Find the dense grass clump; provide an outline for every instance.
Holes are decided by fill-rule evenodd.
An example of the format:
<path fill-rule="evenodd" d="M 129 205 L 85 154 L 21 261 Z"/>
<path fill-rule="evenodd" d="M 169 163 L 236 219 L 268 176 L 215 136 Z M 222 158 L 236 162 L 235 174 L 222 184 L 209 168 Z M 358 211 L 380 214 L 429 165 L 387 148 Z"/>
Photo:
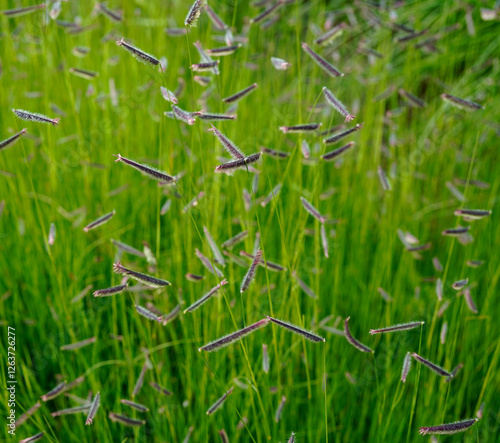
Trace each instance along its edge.
<path fill-rule="evenodd" d="M 325 2 L 317 0 L 218 1 L 188 3 L 181 1 L 46 2 L 45 8 L 3 0 L 0 16 L 0 233 L 1 413 L 3 430 L 10 411 L 8 382 L 15 379 L 16 437 L 6 433 L 2 441 L 18 441 L 44 431 L 43 442 L 185 441 L 280 442 L 311 442 L 418 442 L 421 434 L 461 432 L 448 440 L 495 442 L 500 434 L 500 411 L 499 195 L 500 191 L 499 10 L 485 9 L 483 4 L 425 0 L 417 2 Z M 15 353 L 15 376 L 11 379 L 6 369 Z M 7 337 L 15 328 L 15 351 Z"/>

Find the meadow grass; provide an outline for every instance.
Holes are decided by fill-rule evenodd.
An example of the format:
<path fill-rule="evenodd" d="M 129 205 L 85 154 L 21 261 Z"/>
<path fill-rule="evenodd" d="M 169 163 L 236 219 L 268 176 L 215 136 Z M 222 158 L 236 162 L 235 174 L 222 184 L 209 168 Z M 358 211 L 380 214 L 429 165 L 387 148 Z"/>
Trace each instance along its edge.
<path fill-rule="evenodd" d="M 85 426 L 86 413 L 51 418 L 50 412 L 83 405 L 64 394 L 44 403 L 12 436 L 6 434 L 7 390 L 1 389 L 2 441 L 14 441 L 45 431 L 44 442 L 138 441 L 181 442 L 189 431 L 193 442 L 218 442 L 223 428 L 232 442 L 286 442 L 293 431 L 297 442 L 421 442 L 417 429 L 472 418 L 484 402 L 482 418 L 471 430 L 446 440 L 496 442 L 500 433 L 500 305 L 498 298 L 500 232 L 497 205 L 500 188 L 499 141 L 499 23 L 481 20 L 480 3 L 429 0 L 410 1 L 397 8 L 391 0 L 379 8 L 363 2 L 290 1 L 273 12 L 280 19 L 269 27 L 248 21 L 264 10 L 241 0 L 210 2 L 212 9 L 245 41 L 234 54 L 220 58 L 218 76 L 189 69 L 201 59 L 193 43 L 199 40 L 205 50 L 226 45 L 204 12 L 185 36 L 168 36 L 165 27 L 182 27 L 190 6 L 186 1 L 152 2 L 108 1 L 111 10 L 123 9 L 123 22 L 92 14 L 93 2 L 63 2 L 59 19 L 96 27 L 73 35 L 39 11 L 17 18 L 0 15 L 0 140 L 28 128 L 16 144 L 0 152 L 0 201 L 6 202 L 0 220 L 0 263 L 1 385 L 7 386 L 7 326 L 16 329 L 16 413 L 18 417 L 60 382 L 86 377 L 68 392 L 83 399 L 100 392 L 100 406 L 91 426 Z M 240 294 L 240 284 L 248 269 L 227 260 L 222 270 L 228 282 L 209 303 L 186 315 L 182 311 L 223 280 L 206 269 L 194 253 L 197 248 L 216 265 L 202 227 L 206 227 L 218 245 L 246 229 L 250 234 L 230 252 L 263 253 L 263 258 L 286 267 L 283 273 L 259 266 L 249 290 Z M 213 173 L 216 166 L 230 159 L 206 122 L 197 118 L 193 127 L 164 115 L 173 108 L 162 96 L 160 86 L 174 91 L 185 82 L 184 91 L 176 93 L 181 110 L 237 115 L 237 119 L 213 124 L 248 156 L 264 147 L 291 153 L 284 160 L 266 156 L 231 176 Z M 284 134 L 278 127 L 321 122 L 321 132 L 345 121 L 322 97 L 325 86 L 357 117 L 336 133 L 362 122 L 364 127 L 349 136 L 356 145 L 330 163 L 319 158 L 333 149 L 320 133 Z M 324 336 L 327 342 L 313 343 L 272 323 L 215 353 L 197 352 L 202 345 L 263 319 L 267 314 Z M 133 290 L 132 280 L 124 293 L 95 298 L 89 288 L 81 300 L 74 297 L 91 284 L 93 291 L 123 284 L 112 267 L 119 259 L 126 267 L 173 283 L 170 288 Z M 400 380 L 403 361 L 409 351 L 451 370 L 462 362 L 464 367 L 450 382 L 414 362 L 405 383 Z M 114 163 L 116 153 L 176 176 L 176 184 L 163 186 L 132 169 Z M 343 338 L 317 327 L 326 316 L 329 327 L 349 317 L 351 334 L 374 351 L 373 355 L 360 352 Z M 164 72 L 139 62 L 114 43 L 123 37 L 136 47 L 169 62 Z M 179 316 L 163 325 L 138 315 L 134 306 L 149 303 L 165 315 L 181 304 Z M 302 50 L 304 41 L 345 75 L 331 78 Z M 150 245 L 157 263 L 116 250 L 112 238 L 142 250 L 143 241 Z M 349 24 L 327 47 L 313 44 L 331 20 Z M 444 93 L 475 101 L 486 109 L 470 112 L 456 109 L 439 97 Z M 415 330 L 371 336 L 368 330 L 416 320 L 426 322 Z M 324 256 L 320 222 L 303 209 L 302 196 L 326 218 L 329 259 Z M 18 120 L 12 108 L 60 118 L 58 126 Z M 398 228 L 417 237 L 420 245 L 431 241 L 431 250 L 409 253 L 398 238 Z M 467 277 L 478 312 L 474 314 L 451 284 Z M 474 241 L 466 245 L 440 232 L 458 225 L 469 226 Z M 493 210 L 489 217 L 469 223 L 454 215 L 457 209 Z M 232 110 L 222 100 L 255 83 L 259 85 Z M 408 42 L 394 41 L 407 35 L 390 21 L 428 32 Z M 144 421 L 146 425 L 127 427 L 107 417 L 112 413 Z M 87 234 L 82 227 L 116 209 L 116 216 Z M 216 413 L 207 417 L 206 410 L 234 386 L 234 391 Z M 94 343 L 70 352 L 59 348 L 96 336 Z M 146 414 L 126 407 L 120 400 L 131 399 L 150 409 Z M 91 80 L 72 75 L 70 67 L 99 73 Z M 417 108 L 397 90 L 403 89 L 427 104 Z M 133 399 L 132 392 L 144 365 L 145 384 Z M 274 69 L 271 56 L 292 64 L 287 70 Z M 376 171 L 381 166 L 393 190 L 385 190 Z M 312 160 L 304 161 L 301 147 L 303 139 L 309 142 Z M 263 370 L 262 344 L 267 344 L 270 372 Z M 258 203 L 280 184 L 281 189 L 265 207 Z M 318 296 L 312 299 L 301 289 L 294 273 Z M 213 77 L 207 88 L 194 81 L 197 74 Z M 443 280 L 443 301 L 435 297 L 436 278 Z M 159 394 L 149 383 L 156 383 L 174 393 L 170 397 Z M 20 7 L 20 2 L 2 0 L 0 10 Z M 443 322 L 449 322 L 445 345 L 439 342 Z M 73 55 L 76 46 L 91 48 L 83 58 Z M 57 228 L 53 246 L 47 242 L 51 223 Z M 435 48 L 418 44 L 439 34 Z M 461 202 L 450 190 L 449 181 L 464 195 Z M 206 276 L 202 281 L 187 281 L 186 273 Z M 466 266 L 468 260 L 485 260 L 480 268 Z M 376 289 L 381 286 L 393 299 L 386 302 Z M 169 197 L 172 206 L 163 216 L 159 212 Z M 444 270 L 437 272 L 431 258 L 438 257 Z M 394 92 L 381 100 L 374 100 L 391 86 Z M 244 189 L 251 195 L 251 207 L 243 200 Z M 274 415 L 286 396 L 278 423 Z M 379 52 L 382 58 L 367 54 L 367 48 Z M 257 187 L 252 167 L 260 171 Z"/>

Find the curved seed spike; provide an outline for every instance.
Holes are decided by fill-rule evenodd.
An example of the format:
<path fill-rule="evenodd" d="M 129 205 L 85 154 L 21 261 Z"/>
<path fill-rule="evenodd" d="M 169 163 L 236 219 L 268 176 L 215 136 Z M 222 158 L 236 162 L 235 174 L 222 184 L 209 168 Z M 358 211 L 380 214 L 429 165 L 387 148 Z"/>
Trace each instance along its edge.
<path fill-rule="evenodd" d="M 314 42 L 319 45 L 323 46 L 328 44 L 330 43 L 344 31 L 342 30 L 348 26 L 346 23 L 343 22 L 333 27 L 325 33 L 318 37 Z"/>
<path fill-rule="evenodd" d="M 324 154 L 320 157 L 325 161 L 328 162 L 332 161 L 345 152 L 350 149 L 354 146 L 355 142 L 350 142 L 345 145 L 337 149 Z"/>
<path fill-rule="evenodd" d="M 280 403 L 275 413 L 275 422 L 277 423 L 280 421 L 284 406 L 286 402 L 286 397 L 284 396 L 283 395 Z"/>
<path fill-rule="evenodd" d="M 175 181 L 175 177 L 169 175 L 155 168 L 139 163 L 127 158 L 121 156 L 120 154 L 116 155 L 112 154 L 118 158 L 114 162 L 122 162 L 141 172 L 142 174 L 147 176 L 152 179 L 164 182 L 171 182 Z"/>
<path fill-rule="evenodd" d="M 165 388 L 154 382 L 149 382 L 150 386 L 154 388 L 156 391 L 164 395 L 168 396 L 173 395 L 173 393 Z"/>
<path fill-rule="evenodd" d="M 171 283 L 165 280 L 160 279 L 144 274 L 128 269 L 122 266 L 120 262 L 118 262 L 113 265 L 113 269 L 115 273 L 117 273 L 129 276 L 134 279 L 149 286 L 154 288 L 158 288 L 171 285 Z"/>
<path fill-rule="evenodd" d="M 469 280 L 470 279 L 466 278 L 464 279 L 463 279 L 456 281 L 452 284 L 452 288 L 455 290 L 460 290 L 462 289 L 468 284 Z"/>
<path fill-rule="evenodd" d="M 0 11 L 0 13 L 4 15 L 9 18 L 13 18 L 22 16 L 40 10 L 45 9 L 46 7 L 45 3 L 41 3 L 41 4 L 34 5 L 26 7 L 12 9 Z"/>
<path fill-rule="evenodd" d="M 161 85 L 160 90 L 162 95 L 165 100 L 174 104 L 178 104 L 178 100 L 176 96 L 175 97 L 175 93 L 162 86 Z"/>
<path fill-rule="evenodd" d="M 229 249 L 244 240 L 248 237 L 249 231 L 245 230 L 239 233 L 222 243 L 221 247 Z"/>
<path fill-rule="evenodd" d="M 296 325 L 291 324 L 291 323 L 273 318 L 269 316 L 266 316 L 270 321 L 290 331 L 301 335 L 308 340 L 312 342 L 325 342 L 326 340 L 322 337 L 319 336 Z"/>
<path fill-rule="evenodd" d="M 436 281 L 435 291 L 438 299 L 440 301 L 442 301 L 443 297 L 443 286 L 442 281 L 439 277 Z"/>
<path fill-rule="evenodd" d="M 39 440 L 44 437 L 45 431 L 43 431 L 31 437 L 21 440 L 20 439 L 20 443 L 32 443 Z"/>
<path fill-rule="evenodd" d="M 134 387 L 132 394 L 132 398 L 134 398 L 139 392 L 142 387 L 144 380 L 146 372 L 149 368 L 148 361 L 146 361 L 143 366 L 141 370 L 140 374 Z"/>
<path fill-rule="evenodd" d="M 262 345 L 263 351 L 263 360 L 262 364 L 263 366 L 263 370 L 266 374 L 269 372 L 270 366 L 268 348 L 267 343 Z"/>
<path fill-rule="evenodd" d="M 89 80 L 93 79 L 99 75 L 97 72 L 90 71 L 82 69 L 71 67 L 70 69 L 69 67 L 69 72 L 78 77 Z"/>
<path fill-rule="evenodd" d="M 181 310 L 181 306 L 179 305 L 175 306 L 170 312 L 164 315 L 162 319 L 162 323 L 164 326 L 168 324 L 168 323 L 172 321 L 180 314 Z"/>
<path fill-rule="evenodd" d="M 191 274 L 193 273 L 187 273 L 186 275 L 185 273 L 185 278 L 190 281 L 194 282 L 198 282 L 204 279 L 205 277 L 201 275 Z"/>
<path fill-rule="evenodd" d="M 218 284 L 218 285 L 213 288 L 199 299 L 194 302 L 189 307 L 184 310 L 184 313 L 191 312 L 195 311 L 197 309 L 207 301 L 223 286 L 229 282 L 225 279 Z"/>
<path fill-rule="evenodd" d="M 319 298 L 317 296 L 311 288 L 300 278 L 295 270 L 292 273 L 292 277 L 296 280 L 301 289 L 310 297 L 314 299 L 315 299 Z"/>
<path fill-rule="evenodd" d="M 145 254 L 141 251 L 127 244 L 117 240 L 113 239 L 111 239 L 111 241 L 118 250 L 134 255 L 138 257 L 145 258 Z"/>
<path fill-rule="evenodd" d="M 66 386 L 66 380 L 58 385 L 46 394 L 42 395 L 41 399 L 45 402 L 54 398 L 61 394 L 65 390 Z"/>
<path fill-rule="evenodd" d="M 207 4 L 205 6 L 205 11 L 206 13 L 209 17 L 215 27 L 218 31 L 224 31 L 228 29 L 230 29 L 229 28 L 213 9 Z"/>
<path fill-rule="evenodd" d="M 465 431 L 474 425 L 478 421 L 477 417 L 472 419 L 468 419 L 448 424 L 444 424 L 435 426 L 423 427 L 419 428 L 420 435 L 435 434 L 440 434 L 444 435 L 449 434 L 453 434 Z"/>
<path fill-rule="evenodd" d="M 219 434 L 221 438 L 221 442 L 224 443 L 229 443 L 229 438 L 225 429 L 222 429 L 218 431 L 218 435 Z"/>
<path fill-rule="evenodd" d="M 348 325 L 348 320 L 349 322 L 350 317 L 347 317 L 344 323 L 344 334 L 348 342 L 353 346 L 359 350 L 363 352 L 370 353 L 374 353 L 374 351 L 357 340 L 351 335 Z"/>
<path fill-rule="evenodd" d="M 405 383 L 409 372 L 411 368 L 411 355 L 408 351 L 404 359 L 403 364 L 401 378 L 401 380 L 404 384 Z"/>
<path fill-rule="evenodd" d="M 391 191 L 391 185 L 387 176 L 385 172 L 381 166 L 379 165 L 377 169 L 377 173 L 379 177 L 379 179 L 384 190 L 385 191 Z"/>
<path fill-rule="evenodd" d="M 113 211 L 100 217 L 89 224 L 83 228 L 84 233 L 85 232 L 89 232 L 88 231 L 96 228 L 106 223 L 117 213 L 114 209 Z"/>
<path fill-rule="evenodd" d="M 179 120 L 189 125 L 194 125 L 196 121 L 195 117 L 194 116 L 199 114 L 197 113 L 191 113 L 186 111 L 175 105 L 172 106 L 173 111 L 164 113 L 166 116 L 175 120 Z"/>
<path fill-rule="evenodd" d="M 27 129 L 25 127 L 24 129 L 5 140 L 0 142 L 0 151 L 8 147 L 13 145 L 22 135 L 26 133 Z"/>
<path fill-rule="evenodd" d="M 372 335 L 380 333 L 386 333 L 404 331 L 414 329 L 419 327 L 421 326 L 426 322 L 420 321 L 416 321 L 414 322 L 410 322 L 402 324 L 399 324 L 383 328 L 377 329 L 370 329 L 370 334 Z"/>
<path fill-rule="evenodd" d="M 411 41 L 427 33 L 429 29 L 424 29 L 424 30 L 417 32 L 416 32 L 412 30 L 410 31 L 411 33 L 410 34 L 403 37 L 398 37 L 394 39 L 395 42 L 399 42 L 399 43 Z"/>
<path fill-rule="evenodd" d="M 280 58 L 272 57 L 271 56 L 271 61 L 275 69 L 280 70 L 286 70 L 291 67 L 291 64 L 285 60 Z"/>
<path fill-rule="evenodd" d="M 206 50 L 206 53 L 212 56 L 214 56 L 218 57 L 230 55 L 236 52 L 236 50 L 240 48 L 243 45 L 239 44 L 234 44 L 236 45 L 229 45 L 224 47 L 220 47 Z"/>
<path fill-rule="evenodd" d="M 276 263 L 272 262 L 268 260 L 264 261 L 263 259 L 260 259 L 258 263 L 261 267 L 265 268 L 274 272 L 283 272 L 287 270 L 288 269 Z M 253 260 L 255 257 L 254 255 L 250 254 L 245 251 L 240 251 L 240 255 L 246 257 Z"/>
<path fill-rule="evenodd" d="M 475 304 L 473 298 L 472 300 L 471 292 L 469 288 L 466 288 L 464 292 L 464 298 L 468 307 L 472 313 L 477 314 L 478 312 L 478 310 Z"/>
<path fill-rule="evenodd" d="M 245 158 L 245 154 L 228 138 L 223 134 L 212 124 L 211 125 L 212 127 L 208 130 L 215 135 L 222 145 L 231 156 L 236 160 L 240 160 Z"/>
<path fill-rule="evenodd" d="M 318 130 L 319 130 L 322 125 L 322 123 L 309 123 L 307 124 L 302 124 L 291 126 L 285 126 L 279 127 L 279 131 L 280 129 L 284 134 L 299 133 L 303 133 L 314 132 Z"/>
<path fill-rule="evenodd" d="M 76 414 L 79 413 L 84 412 L 88 413 L 89 409 L 90 409 L 90 405 L 82 405 L 84 406 L 79 406 L 56 411 L 51 413 L 51 417 L 56 417 L 66 415 Z"/>
<path fill-rule="evenodd" d="M 144 307 L 139 305 L 135 305 L 135 308 L 138 313 L 148 319 L 152 321 L 155 321 L 159 323 L 161 322 L 161 319 L 156 315 L 148 309 Z"/>
<path fill-rule="evenodd" d="M 104 289 L 97 290 L 93 292 L 94 297 L 105 297 L 120 293 L 125 290 L 128 286 L 128 283 L 126 284 L 112 287 Z"/>
<path fill-rule="evenodd" d="M 144 425 L 147 422 L 144 420 L 134 419 L 124 415 L 115 413 L 114 412 L 110 412 L 108 416 L 111 421 L 116 422 L 117 422 L 126 426 L 135 427 Z"/>
<path fill-rule="evenodd" d="M 201 10 L 207 5 L 207 0 L 195 0 L 195 1 L 191 7 L 186 17 L 184 22 L 185 26 L 194 27 L 198 26 L 197 25 L 198 20 L 201 14 Z"/>
<path fill-rule="evenodd" d="M 120 402 L 140 412 L 148 412 L 149 410 L 149 408 L 148 407 L 138 403 L 134 402 L 130 400 L 125 399 L 121 399 Z"/>
<path fill-rule="evenodd" d="M 65 351 L 70 351 L 77 350 L 81 348 L 96 342 L 96 338 L 95 336 L 90 338 L 66 345 L 61 346 L 59 349 Z"/>
<path fill-rule="evenodd" d="M 323 143 L 328 144 L 333 144 L 348 136 L 357 131 L 358 131 L 363 128 L 364 124 L 365 123 L 359 123 L 361 124 L 356 124 L 354 127 L 340 133 L 334 135 L 330 137 L 323 140 Z"/>
<path fill-rule="evenodd" d="M 444 381 L 449 382 L 459 373 L 459 372 L 464 366 L 464 364 L 463 363 L 459 363 L 451 372 L 451 377 L 449 377 Z"/>
<path fill-rule="evenodd" d="M 214 61 L 205 62 L 193 64 L 189 67 L 195 72 L 200 72 L 211 71 L 217 68 L 219 64 L 219 59 Z"/>
<path fill-rule="evenodd" d="M 223 394 L 223 396 L 216 400 L 209 408 L 206 412 L 206 415 L 210 415 L 222 407 L 228 396 L 233 392 L 234 388 L 235 387 L 231 387 L 228 391 Z"/>
<path fill-rule="evenodd" d="M 257 322 L 248 326 L 233 333 L 220 338 L 205 345 L 199 349 L 200 353 L 203 350 L 209 352 L 216 351 L 243 338 L 256 330 L 266 326 L 269 322 L 269 318 L 265 318 Z"/>
<path fill-rule="evenodd" d="M 236 120 L 237 118 L 237 114 L 230 115 L 213 113 L 202 112 L 199 116 L 200 121 L 201 120 L 208 121 L 217 121 Z"/>
<path fill-rule="evenodd" d="M 225 267 L 225 261 L 216 243 L 211 234 L 206 226 L 203 226 L 204 233 L 206 237 L 213 254 L 214 254 L 214 258 L 216 263 L 224 267 Z"/>
<path fill-rule="evenodd" d="M 29 417 L 31 417 L 41 406 L 41 405 L 40 401 L 38 401 L 24 413 L 16 420 L 16 428 L 17 428 L 27 421 Z"/>
<path fill-rule="evenodd" d="M 245 168 L 249 165 L 258 162 L 261 156 L 261 152 L 252 154 L 247 157 L 243 159 L 240 159 L 223 164 L 219 165 L 215 168 L 215 173 L 231 173 L 237 170 Z"/>
<path fill-rule="evenodd" d="M 470 226 L 464 227 L 459 226 L 459 227 L 454 228 L 446 229 L 442 231 L 442 235 L 456 237 L 465 234 L 470 230 Z"/>
<path fill-rule="evenodd" d="M 323 93 L 328 103 L 340 114 L 345 117 L 345 122 L 348 122 L 355 118 L 355 116 L 351 115 L 343 103 L 334 96 L 332 92 L 325 87 L 323 87 Z"/>
<path fill-rule="evenodd" d="M 454 212 L 455 217 L 456 216 L 460 216 L 468 219 L 469 220 L 479 220 L 489 216 L 493 213 L 492 212 L 491 210 L 487 210 L 467 209 L 459 209 Z"/>
<path fill-rule="evenodd" d="M 100 12 L 114 22 L 121 22 L 123 18 L 120 14 L 108 8 L 105 4 L 101 3 L 97 3 L 96 6 Z"/>
<path fill-rule="evenodd" d="M 440 341 L 442 345 L 444 345 L 446 340 L 446 336 L 448 329 L 448 322 L 445 321 L 442 326 L 441 332 L 440 335 Z"/>
<path fill-rule="evenodd" d="M 250 285 L 255 275 L 257 267 L 262 256 L 262 250 L 259 249 L 257 253 L 256 253 L 251 265 L 242 282 L 240 288 L 240 293 L 242 293 L 246 291 Z"/>
<path fill-rule="evenodd" d="M 61 118 L 56 118 L 52 119 L 42 114 L 32 112 L 19 109 L 11 109 L 17 117 L 23 120 L 36 122 L 41 123 L 48 123 L 54 125 L 52 126 L 57 126 Z"/>
<path fill-rule="evenodd" d="M 126 42 L 125 42 L 124 37 L 115 43 L 119 46 L 121 46 L 131 54 L 137 60 L 143 63 L 155 66 L 161 65 L 159 60 L 155 57 L 136 47 Z"/>
<path fill-rule="evenodd" d="M 440 96 L 443 100 L 453 105 L 454 106 L 464 110 L 473 111 L 484 109 L 484 107 L 474 102 L 459 98 L 455 96 L 445 93 Z"/>
<path fill-rule="evenodd" d="M 325 72 L 332 77 L 340 77 L 345 74 L 342 73 L 325 59 L 318 54 L 314 51 L 304 42 L 301 45 L 303 49 L 318 66 Z"/>
<path fill-rule="evenodd" d="M 288 158 L 290 155 L 290 153 L 288 152 L 277 150 L 272 149 L 264 147 L 262 148 L 262 152 L 274 158 L 283 159 Z"/>
<path fill-rule="evenodd" d="M 383 289 L 384 288 L 378 287 L 377 290 L 383 299 L 387 302 L 392 302 L 393 300 L 393 299 L 388 292 Z"/>
<path fill-rule="evenodd" d="M 413 107 L 423 108 L 427 106 L 426 102 L 421 99 L 413 94 L 401 88 L 398 91 L 401 96 L 406 99 L 410 106 Z"/>
<path fill-rule="evenodd" d="M 253 84 L 247 87 L 231 96 L 222 99 L 223 102 L 228 103 L 232 103 L 238 101 L 246 96 L 251 92 L 258 87 L 258 83 L 253 83 Z"/>
<path fill-rule="evenodd" d="M 277 0 L 276 2 L 265 10 L 255 17 L 250 19 L 250 23 L 252 24 L 261 22 L 267 17 L 279 8 L 285 3 L 285 0 Z"/>
<path fill-rule="evenodd" d="M 326 258 L 329 258 L 329 252 L 328 237 L 326 231 L 325 225 L 323 224 L 321 224 L 320 231 L 320 235 L 321 237 L 324 254 Z"/>
<path fill-rule="evenodd" d="M 100 405 L 100 394 L 101 393 L 97 392 L 90 407 L 90 409 L 86 420 L 85 425 L 89 425 L 93 423 L 93 420 L 95 416 Z"/>
<path fill-rule="evenodd" d="M 195 254 L 207 270 L 211 273 L 215 275 L 220 278 L 223 278 L 224 276 L 221 270 L 211 263 L 210 259 L 204 255 L 197 249 L 195 249 Z"/>
<path fill-rule="evenodd" d="M 300 198 L 302 205 L 306 211 L 319 221 L 321 222 L 319 223 L 325 223 L 326 221 L 326 217 L 322 216 L 319 212 L 308 200 L 301 196 Z"/>

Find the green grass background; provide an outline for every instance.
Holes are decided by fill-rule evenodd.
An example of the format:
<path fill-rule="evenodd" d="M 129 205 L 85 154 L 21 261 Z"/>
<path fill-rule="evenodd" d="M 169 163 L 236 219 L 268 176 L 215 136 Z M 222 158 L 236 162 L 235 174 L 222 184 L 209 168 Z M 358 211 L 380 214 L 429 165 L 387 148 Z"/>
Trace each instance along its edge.
<path fill-rule="evenodd" d="M 267 30 L 247 22 L 260 11 L 243 1 L 209 3 L 239 36 L 243 28 L 249 41 L 232 56 L 221 58 L 220 76 L 213 79 L 206 105 L 212 112 L 225 112 L 221 99 L 257 81 L 259 88 L 239 103 L 236 121 L 215 124 L 249 155 L 264 146 L 292 153 L 282 161 L 265 156 L 258 166 L 261 173 L 254 200 L 266 195 L 280 182 L 284 187 L 269 205 L 245 211 L 242 192 L 252 188 L 253 174 L 243 171 L 229 177 L 212 173 L 224 151 L 202 120 L 190 127 L 162 115 L 171 108 L 160 95 L 160 85 L 175 91 L 180 77 L 187 83 L 178 105 L 190 111 L 198 110 L 205 88 L 194 82 L 188 66 L 199 58 L 192 43 L 199 39 L 205 48 L 223 45 L 205 14 L 187 36 L 169 38 L 163 28 L 182 25 L 190 5 L 183 1 L 135 1 L 111 2 L 110 7 L 123 9 L 125 20 L 118 25 L 91 13 L 94 5 L 87 1 L 64 4 L 60 19 L 97 25 L 95 29 L 73 36 L 51 21 L 45 23 L 41 12 L 12 20 L 0 15 L 0 139 L 26 127 L 30 135 L 0 154 L 0 198 L 6 205 L 0 220 L 0 299 L 2 386 L 6 385 L 7 325 L 16 327 L 17 416 L 62 380 L 72 381 L 84 373 L 86 381 L 70 392 L 81 397 L 100 391 L 103 402 L 91 427 L 84 426 L 85 414 L 52 418 L 49 412 L 77 405 L 64 395 L 46 403 L 16 433 L 16 440 L 46 430 L 45 441 L 183 441 L 189 427 L 194 426 L 192 441 L 219 441 L 218 430 L 225 428 L 231 441 L 286 441 L 294 430 L 298 442 L 369 442 L 429 441 L 418 435 L 418 428 L 473 417 L 484 401 L 484 416 L 471 431 L 442 441 L 498 441 L 500 428 L 499 324 L 498 281 L 500 276 L 498 215 L 499 175 L 499 21 L 482 22 L 479 11 L 488 2 L 412 1 L 397 9 L 389 0 L 383 9 L 365 3 L 298 1 L 280 9 L 280 20 Z M 219 244 L 245 228 L 251 235 L 232 252 L 252 251 L 255 234 L 260 231 L 265 258 L 288 267 L 284 274 L 258 270 L 255 282 L 242 296 L 238 288 L 246 269 L 229 262 L 223 272 L 229 281 L 220 297 L 162 327 L 138 315 L 132 305 L 150 302 L 167 313 L 183 299 L 185 307 L 219 282 L 195 258 L 195 247 L 211 255 L 201 227 L 207 226 Z M 70 302 L 86 285 L 102 289 L 121 281 L 111 268 L 117 256 L 111 237 L 140 249 L 146 240 L 158 259 L 157 275 L 174 283 L 167 290 L 120 294 L 109 299 L 94 299 L 90 293 L 77 303 Z M 352 139 L 357 145 L 337 163 L 303 164 L 300 146 L 306 138 L 316 159 L 326 149 L 317 135 L 282 135 L 277 126 L 322 121 L 324 130 L 344 121 L 324 103 L 320 90 L 326 85 L 365 125 Z M 198 353 L 198 346 L 270 314 L 317 331 L 327 343 L 315 344 L 270 325 L 238 343 L 212 354 Z M 403 34 L 389 28 L 390 11 L 397 13 L 396 21 L 435 35 L 458 22 L 461 27 L 436 41 L 437 54 L 392 41 Z M 458 223 L 452 212 L 461 207 L 493 209 L 491 218 L 470 224 L 474 243 L 464 246 L 440 232 Z M 175 188 L 160 189 L 154 182 L 122 164 L 113 164 L 113 153 L 158 166 L 171 174 L 186 173 Z M 465 367 L 451 383 L 414 363 L 406 384 L 399 382 L 403 358 L 407 351 L 416 352 L 450 370 L 462 361 Z M 349 317 L 352 334 L 375 350 L 374 355 L 360 353 L 343 338 L 316 328 L 319 322 L 327 316 Z M 346 7 L 358 19 L 326 50 L 313 45 L 315 31 L 333 11 L 335 24 L 347 20 Z M 169 59 L 164 75 L 138 62 L 114 42 L 123 36 L 153 55 Z M 330 258 L 323 257 L 319 225 L 299 204 L 302 195 L 340 225 L 328 225 Z M 151 408 L 148 414 L 135 413 L 119 402 L 130 397 L 148 350 L 153 365 L 136 400 Z M 301 51 L 300 42 L 307 41 L 346 74 L 343 78 L 330 79 Z M 56 127 L 17 120 L 10 108 L 20 108 L 56 117 L 50 106 L 54 103 L 66 113 Z M 398 227 L 433 245 L 418 261 L 406 251 L 396 235 Z M 368 329 L 413 320 L 426 321 L 421 331 L 371 337 Z M 408 108 L 396 92 L 381 102 L 373 99 L 391 85 L 407 90 L 428 102 L 425 109 Z M 438 97 L 443 91 L 484 104 L 486 110 L 468 114 L 450 107 Z M 478 285 L 471 291 L 480 313 L 473 315 L 450 285 L 465 276 Z M 457 201 L 444 184 L 457 178 L 487 181 L 489 189 L 459 185 L 467 202 Z M 237 378 L 250 388 L 236 388 L 222 409 L 209 418 L 204 412 Z M 126 428 L 107 419 L 110 410 L 148 420 L 140 429 Z M 444 299 L 452 302 L 441 318 L 436 317 L 440 307 L 431 277 L 444 280 Z M 117 214 L 107 225 L 85 234 L 82 226 L 115 208 Z M 318 300 L 307 297 L 290 276 L 293 269 L 316 291 Z M 60 346 L 95 336 L 98 342 L 78 351 L 60 351 Z M 147 273 L 146 261 L 124 253 L 122 264 Z M 95 71 L 100 75 L 90 82 L 68 73 L 70 66 Z M 384 193 L 376 173 L 379 164 L 388 172 L 393 190 Z M 61 212 L 84 208 L 84 218 L 76 228 Z M 282 57 L 293 65 L 288 71 L 275 71 L 269 57 Z M 371 60 L 357 50 L 361 43 L 380 52 L 384 58 Z M 271 367 L 267 375 L 262 369 L 262 343 L 268 343 Z M 175 393 L 163 398 L 148 385 L 153 380 Z M 196 207 L 183 214 L 184 205 L 202 191 L 206 194 Z M 49 250 L 46 242 L 50 224 L 55 223 L 58 238 Z M 71 54 L 73 46 L 89 46 L 90 54 L 80 59 Z M 468 34 L 465 18 L 470 6 L 476 35 Z M 202 283 L 187 282 L 186 272 L 207 275 Z M 273 418 L 283 395 L 287 398 L 279 424 Z M 440 344 L 439 336 L 444 320 L 450 325 L 445 345 Z M 118 91 L 118 105 L 109 100 L 110 79 Z M 376 291 L 380 285 L 395 299 L 387 304 Z M 159 210 L 168 197 L 173 201 L 170 211 L 162 217 Z M 464 265 L 468 259 L 486 260 L 477 270 Z M 17 1 L 2 0 L 0 10 L 21 6 Z M 241 415 L 248 418 L 247 429 L 236 430 Z M 440 258 L 444 272 L 433 269 L 432 257 Z M 2 418 L 8 397 L 2 389 Z M 123 342 L 111 339 L 110 334 L 123 334 Z M 358 382 L 354 385 L 347 380 L 346 371 Z M 404 106 L 390 118 L 385 113 Z M 111 191 L 125 185 L 129 187 L 116 194 Z M 328 199 L 319 196 L 334 188 Z"/>

